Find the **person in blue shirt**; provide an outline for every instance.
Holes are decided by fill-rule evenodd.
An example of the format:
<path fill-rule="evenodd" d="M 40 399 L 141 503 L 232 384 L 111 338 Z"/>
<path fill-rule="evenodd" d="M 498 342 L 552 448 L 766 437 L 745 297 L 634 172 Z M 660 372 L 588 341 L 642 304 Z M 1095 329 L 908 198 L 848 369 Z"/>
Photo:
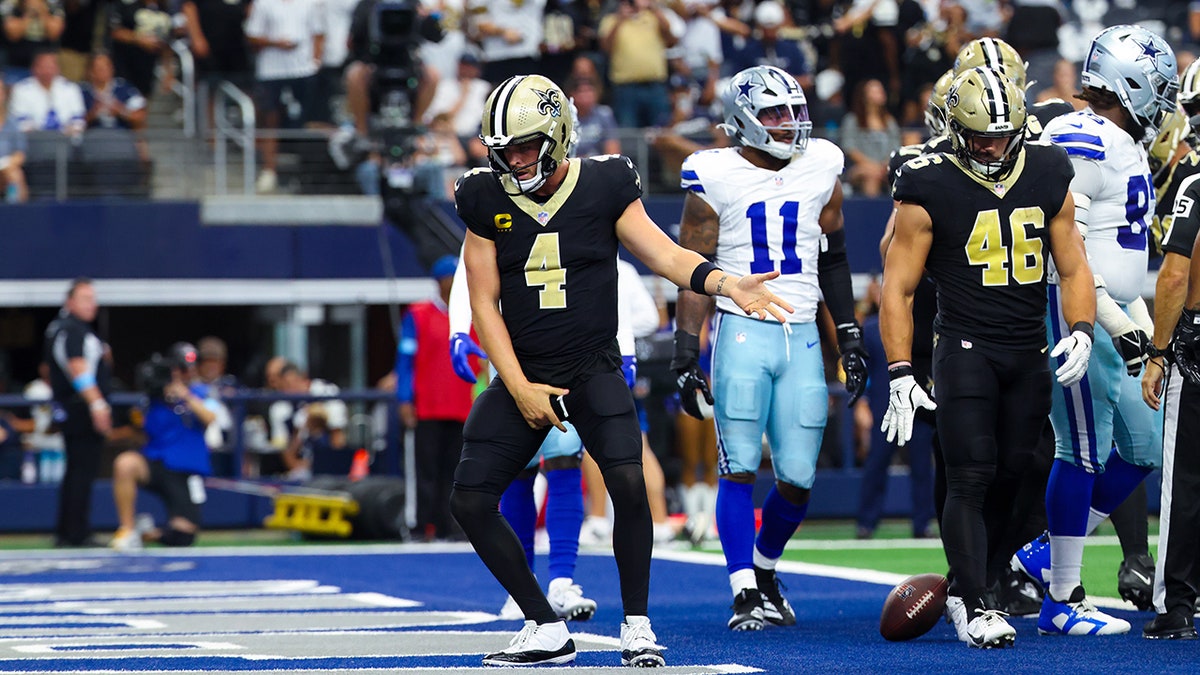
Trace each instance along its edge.
<path fill-rule="evenodd" d="M 200 390 L 189 388 L 186 381 L 188 365 L 196 362 L 196 349 L 187 343 L 177 343 L 166 357 L 157 354 L 138 368 L 138 380 L 148 399 L 134 417 L 144 432 L 145 442 L 141 450 L 125 451 L 115 458 L 113 472 L 113 494 L 120 526 L 109 545 L 119 551 L 139 550 L 144 542 L 157 541 L 166 546 L 190 546 L 194 541 L 200 524 L 201 506 L 205 500 L 203 477 L 211 473 L 209 449 L 205 441 L 205 429 L 216 420 L 216 413 Z M 158 495 L 167 506 L 168 520 L 164 529 L 136 522 L 135 516 L 137 493 L 140 486 Z"/>

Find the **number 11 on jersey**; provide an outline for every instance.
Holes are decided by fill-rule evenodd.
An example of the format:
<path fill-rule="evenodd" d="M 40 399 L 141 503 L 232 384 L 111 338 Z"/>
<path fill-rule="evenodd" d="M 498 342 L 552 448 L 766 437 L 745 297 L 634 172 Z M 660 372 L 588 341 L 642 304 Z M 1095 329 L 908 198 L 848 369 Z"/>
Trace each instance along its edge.
<path fill-rule="evenodd" d="M 771 259 L 768 241 L 768 224 L 767 206 L 765 202 L 756 202 L 747 207 L 746 216 L 750 222 L 753 257 L 750 268 L 751 272 L 757 274 L 776 270 L 775 261 Z M 799 203 L 794 201 L 786 201 L 779 207 L 778 214 L 782 221 L 781 247 L 783 256 L 778 270 L 782 275 L 802 273 L 802 261 L 796 254 L 796 249 L 798 226 Z M 776 225 L 773 218 L 770 225 Z"/>

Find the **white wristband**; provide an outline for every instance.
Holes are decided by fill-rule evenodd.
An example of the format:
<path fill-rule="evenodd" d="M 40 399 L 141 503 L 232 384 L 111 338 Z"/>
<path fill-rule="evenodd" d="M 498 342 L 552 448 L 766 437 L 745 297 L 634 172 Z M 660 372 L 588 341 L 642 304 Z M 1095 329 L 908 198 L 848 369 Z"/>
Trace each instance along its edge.
<path fill-rule="evenodd" d="M 98 398 L 89 404 L 90 409 L 97 412 L 108 411 L 110 408 L 109 404 L 102 398 Z"/>

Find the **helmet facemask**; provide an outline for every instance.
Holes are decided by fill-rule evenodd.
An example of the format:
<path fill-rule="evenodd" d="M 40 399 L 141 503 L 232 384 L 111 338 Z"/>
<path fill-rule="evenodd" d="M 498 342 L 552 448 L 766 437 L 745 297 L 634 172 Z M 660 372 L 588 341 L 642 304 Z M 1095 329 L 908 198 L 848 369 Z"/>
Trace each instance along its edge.
<path fill-rule="evenodd" d="M 500 145 L 493 144 L 485 140 L 490 166 L 499 179 L 506 192 L 511 195 L 528 194 L 540 189 L 558 168 L 558 162 L 551 156 L 556 144 L 554 140 L 540 133 L 524 137 Z M 536 159 L 530 162 L 513 167 L 504 156 L 505 149 L 541 140 L 541 144 Z M 517 175 L 531 168 L 535 169 L 533 174 L 523 179 Z M 509 188 L 515 188 L 515 192 Z"/>
<path fill-rule="evenodd" d="M 950 121 L 951 134 L 957 138 L 954 144 L 956 157 L 973 171 L 987 180 L 1000 181 L 1008 177 L 1015 166 L 1024 143 L 1025 127 L 1010 131 L 998 132 L 978 132 L 966 129 L 956 121 Z M 980 141 L 990 141 L 994 139 L 1003 139 L 1002 150 L 998 156 L 980 151 Z"/>

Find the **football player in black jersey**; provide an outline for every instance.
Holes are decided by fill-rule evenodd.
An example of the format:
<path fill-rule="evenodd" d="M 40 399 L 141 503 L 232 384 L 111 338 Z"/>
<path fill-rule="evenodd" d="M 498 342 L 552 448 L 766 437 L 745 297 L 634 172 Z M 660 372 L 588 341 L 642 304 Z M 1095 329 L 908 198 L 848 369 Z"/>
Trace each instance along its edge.
<path fill-rule="evenodd" d="M 1074 226 L 1074 205 L 1068 188 L 1074 172 L 1064 151 L 1050 146 L 1024 143 L 1027 118 L 1022 91 L 1011 81 L 985 68 L 972 68 L 957 76 L 947 96 L 948 126 L 954 153 L 921 156 L 905 165 L 897 179 L 895 231 L 886 256 L 881 307 L 881 332 L 889 363 L 891 397 L 882 428 L 900 443 L 908 441 L 915 409 L 938 407 L 937 424 L 946 467 L 947 490 L 942 537 L 953 577 L 947 609 L 961 639 L 974 647 L 1009 646 L 1016 634 L 1000 613 L 983 606 L 989 542 L 1002 533 L 1011 510 L 985 508 L 985 504 L 1010 504 L 1049 412 L 1051 387 L 1045 330 L 1046 252 L 1052 253 L 1060 278 L 1064 305 L 1073 329 L 1051 352 L 1067 356 L 1057 375 L 1068 383 L 1084 374 L 1090 351 L 1095 295 L 1081 237 Z M 912 377 L 912 294 L 925 270 L 936 280 L 938 295 L 933 372 L 938 405 Z"/>
<path fill-rule="evenodd" d="M 533 456 L 547 434 L 569 418 L 602 471 L 614 506 L 613 542 L 626 620 L 621 625 L 622 665 L 657 666 L 665 664 L 647 615 L 652 528 L 641 464 L 641 436 L 631 394 L 620 371 L 621 361 L 615 339 L 617 324 L 617 248 L 622 243 L 654 272 L 696 292 L 729 296 L 749 315 L 780 320 L 793 309 L 763 286 L 779 272 L 736 277 L 724 272 L 695 252 L 678 247 L 647 215 L 642 203 L 640 180 L 631 162 L 621 155 L 567 160 L 575 135 L 571 105 L 557 85 L 542 76 L 515 76 L 500 84 L 486 100 L 481 135 L 492 168 L 467 172 L 454 188 L 458 213 L 468 227 L 463 249 L 473 317 L 481 341 L 499 375 L 476 400 L 464 429 L 464 445 L 451 498 L 451 509 L 481 558 L 525 613 L 526 625 L 507 649 L 484 657 L 485 665 L 524 665 L 573 661 L 576 651 L 566 627 L 551 608 L 527 564 L 520 542 L 497 509 L 500 495 Z"/>

